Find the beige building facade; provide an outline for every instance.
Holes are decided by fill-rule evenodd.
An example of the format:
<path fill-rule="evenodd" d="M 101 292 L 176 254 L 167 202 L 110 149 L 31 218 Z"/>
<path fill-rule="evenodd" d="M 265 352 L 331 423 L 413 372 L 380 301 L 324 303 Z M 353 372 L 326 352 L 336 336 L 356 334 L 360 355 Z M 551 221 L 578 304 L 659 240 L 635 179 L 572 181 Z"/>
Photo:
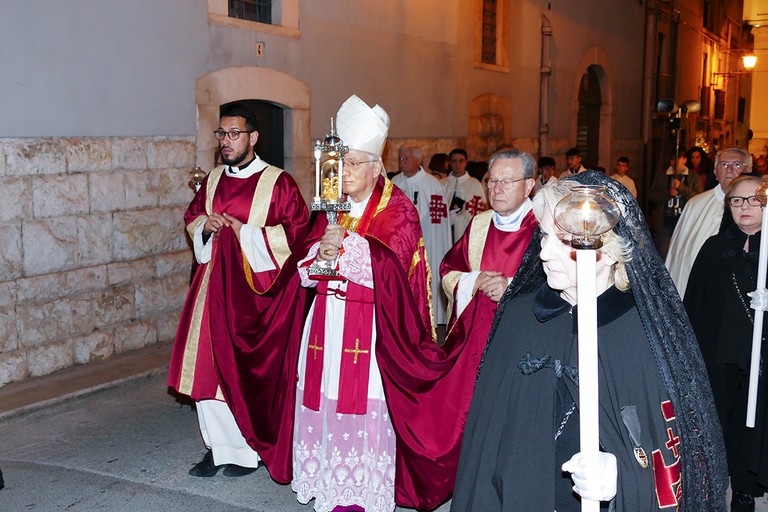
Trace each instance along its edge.
<path fill-rule="evenodd" d="M 498 144 L 510 143 L 532 153 L 553 156 L 563 168 L 565 151 L 574 145 L 583 148 L 586 163 L 611 169 L 618 155 L 631 158 L 633 178 L 642 181 L 656 126 L 652 110 L 656 97 L 649 59 L 656 55 L 648 43 L 659 39 L 646 31 L 650 6 L 634 1 L 557 2 L 534 0 L 387 0 L 272 0 L 270 23 L 245 20 L 229 14 L 228 0 L 145 0 L 106 2 L 40 0 L 7 5 L 0 26 L 0 44 L 4 47 L 37 34 L 8 59 L 0 89 L 0 184 L 8 199 L 0 206 L 0 232 L 5 243 L 0 262 L 0 386 L 173 338 L 188 282 L 192 258 L 181 217 L 193 193 L 187 183 L 194 166 L 208 171 L 214 166 L 219 106 L 244 100 L 272 112 L 261 130 L 276 161 L 293 174 L 307 199 L 312 189 L 311 145 L 323 137 L 338 106 L 352 93 L 384 107 L 392 119 L 384 163 L 389 171 L 397 169 L 397 150 L 400 144 L 418 144 L 426 155 L 466 147 L 471 160 L 487 160 Z"/>

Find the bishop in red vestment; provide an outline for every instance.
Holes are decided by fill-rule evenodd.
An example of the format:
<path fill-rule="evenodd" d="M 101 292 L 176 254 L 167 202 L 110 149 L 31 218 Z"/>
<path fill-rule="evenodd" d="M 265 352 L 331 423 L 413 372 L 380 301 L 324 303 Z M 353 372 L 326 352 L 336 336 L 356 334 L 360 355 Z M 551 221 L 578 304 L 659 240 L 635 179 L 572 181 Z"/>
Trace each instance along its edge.
<path fill-rule="evenodd" d="M 236 105 L 223 111 L 216 135 L 220 142 L 223 165 L 211 171 L 185 213 L 184 220 L 193 243 L 197 265 L 182 313 L 170 363 L 168 386 L 196 401 L 200 430 L 209 453 L 189 472 L 194 476 L 212 476 L 224 465 L 227 476 L 240 476 L 252 471 L 262 459 L 274 478 L 284 483 L 290 480 L 290 458 L 283 455 L 291 443 L 292 411 L 284 405 L 292 393 L 286 391 L 285 382 L 295 374 L 296 351 L 286 341 L 294 327 L 290 319 L 293 308 L 301 308 L 301 303 L 283 292 L 296 268 L 292 254 L 308 233 L 308 210 L 294 180 L 287 172 L 265 163 L 252 150 L 258 136 L 251 112 Z"/>
<path fill-rule="evenodd" d="M 380 155 L 386 139 L 388 116 L 378 105 L 372 109 L 353 96 L 341 107 L 336 119 L 339 137 L 351 148 L 344 158 L 342 186 L 353 208 L 334 225 L 319 216 L 309 237 L 310 248 L 300 266 L 301 284 L 314 292 L 314 301 L 302 335 L 296 391 L 293 488 L 302 504 L 314 499 L 314 509 L 321 512 L 358 505 L 368 512 L 393 511 L 396 505 L 432 510 L 450 497 L 457 468 L 460 443 L 482 346 L 471 350 L 463 344 L 438 347 L 429 309 L 429 273 L 417 210 L 409 199 L 384 176 Z M 334 261 L 342 280 L 313 280 L 306 269 L 313 260 Z"/>

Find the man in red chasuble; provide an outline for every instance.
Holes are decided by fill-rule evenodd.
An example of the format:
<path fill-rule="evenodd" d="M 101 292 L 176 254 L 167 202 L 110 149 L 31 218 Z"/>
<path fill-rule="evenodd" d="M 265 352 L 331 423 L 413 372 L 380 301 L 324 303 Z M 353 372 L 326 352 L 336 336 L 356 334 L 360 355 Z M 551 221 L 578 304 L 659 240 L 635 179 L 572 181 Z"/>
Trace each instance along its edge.
<path fill-rule="evenodd" d="M 449 312 L 448 337 L 474 337 L 484 345 L 487 340 L 498 302 L 517 271 L 537 224 L 529 195 L 535 184 L 536 162 L 530 154 L 514 149 L 498 151 L 489 160 L 488 194 L 492 210 L 485 211 L 475 216 L 463 236 L 447 253 L 440 267 L 443 289 L 449 300 Z"/>
<path fill-rule="evenodd" d="M 342 188 L 352 209 L 340 217 L 339 224 L 329 224 L 324 216 L 318 218 L 309 237 L 309 251 L 299 265 L 300 282 L 315 295 L 300 346 L 296 392 L 292 487 L 302 504 L 314 499 L 314 510 L 324 512 L 345 510 L 394 511 L 395 504 L 420 509 L 433 509 L 449 498 L 453 488 L 462 432 L 482 348 L 466 351 L 462 345 L 438 347 L 430 316 L 428 268 L 418 213 L 411 200 L 385 177 L 381 156 L 390 123 L 387 113 L 377 105 L 372 108 L 355 95 L 344 102 L 336 116 L 337 133 L 350 149 L 344 157 Z M 336 280 L 314 280 L 307 270 L 314 260 L 334 262 L 341 278 Z"/>
<path fill-rule="evenodd" d="M 211 477 L 223 467 L 226 476 L 240 476 L 253 472 L 262 459 L 275 480 L 287 482 L 290 472 L 290 458 L 280 455 L 290 443 L 291 414 L 283 414 L 286 392 L 280 385 L 295 371 L 283 361 L 293 360 L 287 343 L 278 344 L 277 340 L 286 340 L 292 328 L 291 323 L 279 320 L 299 304 L 282 304 L 282 287 L 295 272 L 295 260 L 290 257 L 307 235 L 309 217 L 305 202 L 290 174 L 263 161 L 253 152 L 258 136 L 256 121 L 250 110 L 237 104 L 223 108 L 218 129 L 214 133 L 219 142 L 223 164 L 210 172 L 184 215 L 187 231 L 193 243 L 197 265 L 180 321 L 170 363 L 168 386 L 195 400 L 201 434 L 208 450 L 203 459 L 190 470 L 192 476 Z"/>

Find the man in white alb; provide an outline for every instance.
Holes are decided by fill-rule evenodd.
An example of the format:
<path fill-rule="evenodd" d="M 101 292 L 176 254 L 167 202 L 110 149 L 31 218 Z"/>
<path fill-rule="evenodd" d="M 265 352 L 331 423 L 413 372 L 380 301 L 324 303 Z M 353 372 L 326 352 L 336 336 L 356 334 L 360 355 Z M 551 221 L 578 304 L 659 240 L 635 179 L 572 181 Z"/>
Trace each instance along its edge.
<path fill-rule="evenodd" d="M 413 146 L 400 146 L 399 151 L 399 168 L 401 172 L 392 178 L 392 182 L 402 190 L 408 198 L 412 200 L 418 211 L 426 250 L 431 271 L 431 283 L 434 324 L 445 324 L 447 320 L 446 316 L 447 300 L 442 290 L 438 269 L 441 261 L 452 245 L 451 232 L 446 199 L 442 186 L 439 180 L 423 169 L 423 154 L 420 148 Z"/>

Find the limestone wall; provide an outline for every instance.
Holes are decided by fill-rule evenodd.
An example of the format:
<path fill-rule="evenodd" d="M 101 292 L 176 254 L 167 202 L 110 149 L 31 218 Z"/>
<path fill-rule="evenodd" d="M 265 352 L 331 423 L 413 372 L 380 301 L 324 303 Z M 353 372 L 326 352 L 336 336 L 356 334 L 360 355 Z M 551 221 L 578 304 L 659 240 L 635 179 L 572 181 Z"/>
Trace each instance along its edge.
<path fill-rule="evenodd" d="M 194 167 L 194 138 L 140 137 L 116 137 L 112 138 L 54 138 L 0 139 L 0 298 L 0 386 L 29 377 L 38 376 L 172 338 L 189 281 L 191 254 L 185 237 L 182 215 L 193 194 L 187 184 L 189 171 Z"/>

